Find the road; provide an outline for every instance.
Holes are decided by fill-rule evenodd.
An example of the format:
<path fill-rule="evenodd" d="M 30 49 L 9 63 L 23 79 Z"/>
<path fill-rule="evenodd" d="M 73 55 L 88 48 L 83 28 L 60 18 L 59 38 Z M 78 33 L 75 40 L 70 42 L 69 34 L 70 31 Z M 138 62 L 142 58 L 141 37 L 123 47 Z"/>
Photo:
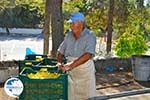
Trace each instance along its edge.
<path fill-rule="evenodd" d="M 31 48 L 31 50 L 32 50 L 38 54 L 42 54 L 43 52 L 43 37 L 39 34 L 37 35 L 27 35 L 29 36 L 23 35 L 2 35 L 0 38 L 0 60 L 3 61 L 16 59 L 14 60 L 20 60 L 24 59 L 26 52 L 26 48 Z M 51 49 L 51 39 L 50 41 L 50 51 Z"/>

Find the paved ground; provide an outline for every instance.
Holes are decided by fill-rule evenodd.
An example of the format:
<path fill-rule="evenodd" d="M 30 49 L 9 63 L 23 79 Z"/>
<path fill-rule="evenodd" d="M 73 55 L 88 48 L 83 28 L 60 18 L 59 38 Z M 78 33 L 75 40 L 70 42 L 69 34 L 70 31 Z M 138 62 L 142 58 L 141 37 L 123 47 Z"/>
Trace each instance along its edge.
<path fill-rule="evenodd" d="M 142 85 L 137 82 L 134 79 L 133 81 L 133 76 L 131 72 L 116 72 L 112 73 L 96 73 L 97 81 L 97 93 L 99 96 L 112 95 L 118 93 L 130 91 L 134 90 L 138 90 L 148 88 L 150 87 L 150 84 L 146 83 L 148 84 L 142 84 Z M 133 95 L 119 98 L 109 99 L 112 100 L 150 100 L 150 93 L 147 94 L 135 95 Z"/>

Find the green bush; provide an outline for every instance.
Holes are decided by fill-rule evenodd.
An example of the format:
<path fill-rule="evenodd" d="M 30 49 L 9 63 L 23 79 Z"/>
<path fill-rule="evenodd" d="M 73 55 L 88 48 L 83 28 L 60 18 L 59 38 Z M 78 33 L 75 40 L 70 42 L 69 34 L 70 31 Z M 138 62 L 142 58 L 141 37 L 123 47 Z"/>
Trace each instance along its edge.
<path fill-rule="evenodd" d="M 148 46 L 147 46 L 143 36 L 141 32 L 137 33 L 136 32 L 135 30 L 134 32 L 128 33 L 130 32 L 125 32 L 117 41 L 115 46 L 114 47 L 115 52 L 116 50 L 116 55 L 120 57 L 130 57 L 130 56 L 139 54 L 143 54 L 148 50 Z"/>

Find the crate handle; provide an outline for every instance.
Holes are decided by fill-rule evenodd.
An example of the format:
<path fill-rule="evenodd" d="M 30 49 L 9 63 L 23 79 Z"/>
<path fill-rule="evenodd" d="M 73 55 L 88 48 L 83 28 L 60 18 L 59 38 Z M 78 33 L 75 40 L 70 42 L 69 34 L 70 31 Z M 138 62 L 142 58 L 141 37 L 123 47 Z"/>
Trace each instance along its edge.
<path fill-rule="evenodd" d="M 43 63 L 43 60 L 41 61 L 37 64 L 36 65 L 32 64 L 33 67 L 37 67 Z"/>
<path fill-rule="evenodd" d="M 23 75 L 23 72 L 27 69 L 31 70 L 35 72 L 36 72 L 36 71 L 29 67 L 25 67 L 20 73 L 20 75 Z"/>

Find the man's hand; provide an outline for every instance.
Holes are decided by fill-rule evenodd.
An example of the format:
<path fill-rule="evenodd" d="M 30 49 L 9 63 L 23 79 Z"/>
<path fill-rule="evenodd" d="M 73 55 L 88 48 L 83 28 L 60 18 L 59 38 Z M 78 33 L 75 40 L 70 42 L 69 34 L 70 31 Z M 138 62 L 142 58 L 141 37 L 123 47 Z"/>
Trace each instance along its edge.
<path fill-rule="evenodd" d="M 61 65 L 63 66 L 61 67 L 60 67 L 62 71 L 69 71 L 73 68 L 71 67 L 73 62 L 70 62 L 66 64 Z"/>
<path fill-rule="evenodd" d="M 56 66 L 61 67 L 63 67 L 62 63 L 58 62 L 56 65 Z"/>

